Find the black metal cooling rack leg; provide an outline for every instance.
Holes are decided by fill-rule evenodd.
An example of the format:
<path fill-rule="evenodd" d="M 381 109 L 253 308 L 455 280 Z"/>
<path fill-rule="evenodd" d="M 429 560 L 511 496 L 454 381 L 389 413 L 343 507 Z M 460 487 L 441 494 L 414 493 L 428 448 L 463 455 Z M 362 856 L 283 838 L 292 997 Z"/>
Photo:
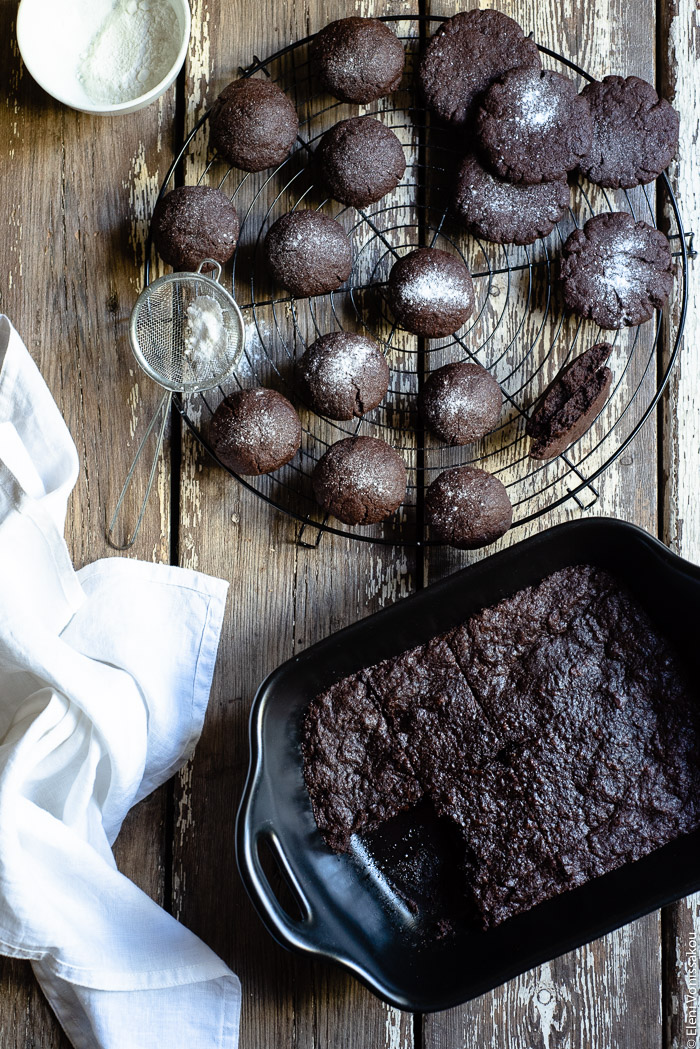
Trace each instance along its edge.
<path fill-rule="evenodd" d="M 599 491 L 592 483 L 588 482 L 586 478 L 569 458 L 565 454 L 561 454 L 560 457 L 570 470 L 583 482 L 585 486 L 570 494 L 581 510 L 588 510 L 599 500 Z M 585 492 L 590 492 L 592 497 L 589 501 L 584 501 L 581 497 Z"/>

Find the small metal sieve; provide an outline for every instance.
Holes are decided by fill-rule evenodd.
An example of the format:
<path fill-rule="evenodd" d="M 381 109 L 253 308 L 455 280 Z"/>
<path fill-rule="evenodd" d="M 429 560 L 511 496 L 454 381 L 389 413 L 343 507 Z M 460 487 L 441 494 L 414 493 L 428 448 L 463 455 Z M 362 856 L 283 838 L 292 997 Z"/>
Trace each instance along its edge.
<path fill-rule="evenodd" d="M 245 325 L 238 305 L 220 283 L 221 265 L 208 258 L 200 264 L 196 273 L 172 273 L 159 278 L 145 288 L 137 300 L 131 315 L 129 334 L 133 354 L 142 370 L 166 391 L 139 446 L 127 476 L 106 534 L 108 542 L 117 549 L 123 550 L 132 546 L 140 528 L 155 477 L 166 425 L 174 393 L 186 394 L 203 392 L 220 384 L 230 373 L 239 359 L 245 345 Z M 148 439 L 160 420 L 158 437 L 145 495 L 133 533 L 123 545 L 113 541 L 114 529 L 138 462 Z M 206 267 L 214 270 L 214 277 L 207 276 L 201 271 Z"/>

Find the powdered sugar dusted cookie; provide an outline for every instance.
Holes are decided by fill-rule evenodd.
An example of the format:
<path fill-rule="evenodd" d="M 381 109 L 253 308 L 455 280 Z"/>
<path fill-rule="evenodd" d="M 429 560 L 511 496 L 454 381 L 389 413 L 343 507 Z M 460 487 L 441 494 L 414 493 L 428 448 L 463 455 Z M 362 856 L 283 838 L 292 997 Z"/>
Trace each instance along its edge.
<path fill-rule="evenodd" d="M 388 24 L 372 18 L 353 16 L 331 22 L 316 35 L 310 47 L 310 64 L 325 89 L 343 102 L 369 103 L 395 91 L 401 82 L 405 58 L 403 45 Z"/>
<path fill-rule="evenodd" d="M 419 407 L 422 418 L 431 431 L 442 440 L 451 445 L 463 445 L 476 441 L 495 428 L 499 423 L 502 407 L 502 391 L 497 381 L 485 368 L 474 362 L 460 362 L 448 364 L 431 373 L 419 396 Z"/>
<path fill-rule="evenodd" d="M 463 160 L 458 171 L 453 198 L 453 210 L 469 230 L 477 236 L 498 243 L 530 244 L 538 238 L 547 236 L 565 213 L 569 205 L 570 193 L 567 179 L 563 179 L 534 185 L 517 185 L 501 179 L 487 171 L 475 156 L 470 155 Z"/>
<path fill-rule="evenodd" d="M 478 134 L 488 162 L 497 174 L 511 182 L 530 184 L 563 179 L 591 149 L 592 123 L 588 101 L 577 93 L 574 83 L 566 77 L 551 70 L 517 69 L 506 74 L 489 88 L 479 110 L 477 122 Z"/>
<path fill-rule="evenodd" d="M 653 181 L 668 165 L 677 152 L 679 135 L 679 115 L 666 99 L 660 99 L 652 85 L 637 77 L 606 76 L 602 82 L 595 81 L 587 85 L 580 94 L 589 102 L 593 121 L 593 136 L 591 148 L 580 162 L 580 170 L 587 178 L 601 186 L 613 188 L 628 188 Z"/>
<path fill-rule="evenodd" d="M 431 39 L 420 64 L 418 76 L 420 86 L 428 108 L 444 121 L 455 126 L 463 127 L 474 117 L 474 108 L 483 93 L 494 80 L 509 70 L 522 66 L 540 68 L 539 50 L 533 40 L 525 36 L 521 27 L 515 20 L 495 10 L 473 10 L 457 14 L 444 22 Z"/>
<path fill-rule="evenodd" d="M 300 360 L 298 370 L 300 384 L 311 406 L 315 411 L 332 419 L 347 420 L 361 416 L 379 405 L 387 393 L 390 372 L 386 359 L 375 341 L 359 333 L 337 331 L 322 336 L 309 347 Z"/>
<path fill-rule="evenodd" d="M 397 323 L 410 332 L 429 338 L 437 338 L 453 334 L 462 326 L 474 310 L 474 294 L 472 278 L 464 262 L 456 256 L 436 248 L 419 248 L 398 260 L 394 265 L 389 276 L 387 298 Z"/>
<path fill-rule="evenodd" d="M 593 319 L 603 328 L 615 329 L 644 322 L 665 305 L 673 285 L 673 268 L 669 242 L 662 232 L 641 221 L 636 221 L 627 213 L 606 213 L 590 218 L 583 228 L 574 231 L 567 240 L 562 251 L 561 272 L 566 304 L 577 313 Z"/>

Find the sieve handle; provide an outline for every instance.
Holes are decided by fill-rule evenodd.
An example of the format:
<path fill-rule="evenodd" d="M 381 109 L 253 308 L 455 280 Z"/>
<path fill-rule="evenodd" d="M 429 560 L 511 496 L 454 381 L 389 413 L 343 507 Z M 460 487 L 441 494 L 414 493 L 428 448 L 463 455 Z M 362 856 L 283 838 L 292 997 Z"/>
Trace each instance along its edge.
<path fill-rule="evenodd" d="M 128 473 L 106 534 L 107 541 L 115 550 L 127 550 L 134 544 L 144 517 L 147 504 L 154 482 L 165 430 L 173 395 L 171 391 L 166 391 L 161 400 L 154 414 L 142 439 Z M 162 417 L 146 491 L 135 527 L 131 535 L 124 544 L 118 544 L 114 539 L 114 529 L 122 507 L 124 499 L 132 481 L 134 473 L 147 441 L 162 414 Z"/>

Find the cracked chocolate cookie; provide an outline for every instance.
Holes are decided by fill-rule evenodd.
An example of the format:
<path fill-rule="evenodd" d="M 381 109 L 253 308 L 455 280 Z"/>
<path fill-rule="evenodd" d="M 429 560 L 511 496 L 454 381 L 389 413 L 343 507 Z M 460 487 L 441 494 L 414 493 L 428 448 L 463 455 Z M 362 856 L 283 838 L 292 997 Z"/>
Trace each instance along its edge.
<path fill-rule="evenodd" d="M 228 85 L 214 103 L 209 123 L 211 142 L 219 154 L 230 163 L 241 170 L 254 172 L 278 165 L 288 156 L 296 140 L 298 129 L 298 116 L 291 101 L 277 85 L 266 79 L 243 78 Z"/>
<path fill-rule="evenodd" d="M 233 255 L 238 239 L 240 227 L 237 213 L 229 199 L 221 190 L 204 186 L 185 186 L 174 189 L 161 198 L 154 211 L 151 227 L 153 242 L 161 258 L 175 269 L 193 271 L 203 260 L 211 258 L 223 264 Z"/>
<path fill-rule="evenodd" d="M 322 294 L 335 290 L 349 277 L 352 267 L 352 249 L 349 238 L 340 224 L 321 212 L 309 210 L 288 212 L 273 224 L 267 235 L 265 243 L 265 254 L 268 267 L 274 279 L 297 297 Z"/>
<path fill-rule="evenodd" d="M 400 258 L 393 266 L 388 280 L 387 299 L 397 323 L 403 328 L 417 335 L 433 339 L 453 334 L 467 321 L 474 308 L 474 292 L 472 279 L 466 264 L 455 255 L 437 248 L 419 248 Z"/>
<path fill-rule="evenodd" d="M 350 525 L 377 523 L 395 512 L 405 497 L 407 480 L 406 467 L 400 455 L 382 439 L 357 435 L 333 444 L 316 465 L 312 475 L 313 490 L 318 503 L 327 511 L 343 522 Z"/>
<path fill-rule="evenodd" d="M 497 243 L 530 244 L 538 238 L 547 236 L 565 213 L 569 205 L 570 193 L 566 178 L 533 185 L 517 185 L 501 179 L 487 171 L 473 154 L 463 160 L 458 171 L 452 202 L 453 211 L 469 231 L 476 236 Z"/>
<path fill-rule="evenodd" d="M 590 427 L 602 408 L 608 396 L 612 381 L 612 373 L 606 364 L 613 347 L 606 343 L 599 343 L 589 348 L 561 370 L 538 400 L 526 425 L 526 433 L 531 437 L 530 458 L 537 460 L 547 460 L 559 455 L 582 436 Z"/>
<path fill-rule="evenodd" d="M 653 181 L 668 165 L 677 152 L 679 136 L 679 115 L 669 102 L 659 97 L 652 85 L 637 77 L 606 76 L 601 82 L 595 81 L 587 85 L 580 94 L 588 101 L 593 119 L 593 137 L 590 149 L 580 162 L 580 171 L 595 184 L 611 188 L 628 188 Z"/>
<path fill-rule="evenodd" d="M 500 420 L 502 405 L 502 391 L 497 381 L 487 370 L 477 363 L 465 362 L 448 364 L 431 373 L 419 396 L 419 409 L 422 417 L 429 429 L 438 437 L 450 445 L 463 445 L 476 441 L 495 428 Z"/>
<path fill-rule="evenodd" d="M 512 521 L 512 506 L 504 485 L 494 475 L 473 466 L 463 466 L 445 470 L 430 484 L 425 497 L 426 518 L 433 534 L 453 546 L 463 549 L 474 549 L 490 544 L 499 538 L 510 528 Z"/>
<path fill-rule="evenodd" d="M 389 366 L 378 345 L 369 337 L 356 333 L 339 331 L 323 335 L 310 346 L 299 361 L 298 374 L 300 385 L 311 407 L 320 414 L 336 420 L 349 420 L 355 416 L 360 417 L 378 406 L 386 395 L 389 382 Z"/>
<path fill-rule="evenodd" d="M 346 102 L 366 103 L 374 101 L 396 90 L 401 80 L 405 59 L 403 44 L 387 24 L 375 19 L 354 16 L 331 22 L 317 34 L 310 46 L 310 65 L 326 90 L 340 100 Z"/>
<path fill-rule="evenodd" d="M 323 179 L 333 197 L 341 202 L 361 209 L 377 201 L 396 188 L 405 171 L 406 163 L 403 148 L 395 133 L 373 117 L 363 116 L 341 121 L 325 133 L 316 152 L 316 158 Z"/>
<path fill-rule="evenodd" d="M 568 78 L 551 70 L 516 69 L 506 74 L 489 88 L 479 109 L 477 121 L 478 134 L 488 162 L 498 175 L 510 182 L 532 184 L 565 179 L 569 170 L 575 169 L 591 147 L 592 121 L 587 99 L 577 93 L 574 83 Z"/>
<path fill-rule="evenodd" d="M 428 108 L 442 120 L 454 126 L 463 127 L 473 118 L 475 107 L 483 94 L 495 79 L 512 69 L 522 66 L 540 68 L 539 50 L 533 40 L 524 36 L 523 30 L 515 20 L 495 10 L 473 10 L 457 14 L 444 22 L 431 39 L 421 61 L 418 74 L 419 84 Z"/>
<path fill-rule="evenodd" d="M 630 214 L 613 212 L 595 216 L 570 235 L 562 250 L 561 275 L 566 305 L 582 316 L 592 318 L 604 329 L 615 329 L 644 322 L 665 305 L 673 285 L 673 266 L 669 243 L 664 234 L 642 221 L 635 221 Z"/>
<path fill-rule="evenodd" d="M 277 391 L 264 387 L 238 391 L 226 397 L 216 409 L 210 425 L 210 439 L 215 452 L 222 463 L 236 473 L 246 476 L 255 476 L 276 470 L 291 460 L 300 447 L 302 431 L 300 419 L 291 403 Z"/>

